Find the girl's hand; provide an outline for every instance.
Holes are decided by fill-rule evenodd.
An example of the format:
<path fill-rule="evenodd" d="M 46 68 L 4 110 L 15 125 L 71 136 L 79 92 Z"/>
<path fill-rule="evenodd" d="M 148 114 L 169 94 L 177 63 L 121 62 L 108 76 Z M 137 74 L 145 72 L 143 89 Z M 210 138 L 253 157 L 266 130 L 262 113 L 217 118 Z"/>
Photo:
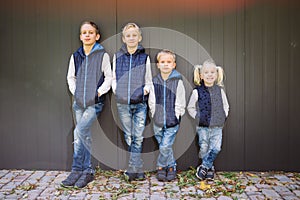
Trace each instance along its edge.
<path fill-rule="evenodd" d="M 98 91 L 98 97 L 102 96 L 101 95 Z"/>

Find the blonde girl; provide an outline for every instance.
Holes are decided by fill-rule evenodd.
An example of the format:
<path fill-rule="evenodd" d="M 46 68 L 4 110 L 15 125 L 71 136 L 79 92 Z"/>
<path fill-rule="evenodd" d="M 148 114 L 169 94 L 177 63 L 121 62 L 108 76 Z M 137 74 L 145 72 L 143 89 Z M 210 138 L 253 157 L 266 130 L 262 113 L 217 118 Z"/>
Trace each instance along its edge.
<path fill-rule="evenodd" d="M 224 75 L 223 69 L 215 64 L 213 60 L 207 60 L 201 65 L 196 65 L 194 69 L 194 82 L 196 86 L 191 95 L 187 108 L 190 116 L 197 120 L 198 124 L 196 130 L 199 139 L 198 141 L 200 149 L 199 156 L 202 160 L 202 163 L 197 168 L 196 176 L 201 180 L 214 178 L 214 162 L 221 149 L 222 137 L 222 130 L 229 111 L 229 106 L 225 92 L 223 83 Z"/>

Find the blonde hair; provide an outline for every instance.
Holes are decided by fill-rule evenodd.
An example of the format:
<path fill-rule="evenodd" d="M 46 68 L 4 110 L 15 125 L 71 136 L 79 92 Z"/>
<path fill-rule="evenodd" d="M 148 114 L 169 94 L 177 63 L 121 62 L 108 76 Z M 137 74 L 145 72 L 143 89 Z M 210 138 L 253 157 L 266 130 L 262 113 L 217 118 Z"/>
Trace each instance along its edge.
<path fill-rule="evenodd" d="M 216 66 L 215 62 L 213 60 L 209 59 L 209 60 L 204 61 L 203 65 L 195 65 L 194 68 L 194 84 L 198 86 L 202 85 L 201 84 L 201 73 L 204 66 L 211 65 L 215 67 L 217 71 L 217 78 L 215 82 L 215 84 L 219 86 L 224 87 L 224 85 L 223 81 L 225 77 L 225 74 L 223 68 L 219 66 Z"/>
<path fill-rule="evenodd" d="M 130 28 L 136 28 L 137 29 L 140 36 L 142 35 L 140 28 L 137 24 L 133 23 L 127 23 L 124 27 L 122 31 L 122 35 L 124 36 L 125 32 Z"/>
<path fill-rule="evenodd" d="M 160 57 L 164 54 L 168 54 L 172 56 L 174 60 L 175 63 L 176 61 L 176 56 L 174 52 L 170 50 L 166 49 L 164 49 L 159 52 L 158 53 L 156 57 L 157 64 L 159 61 Z"/>

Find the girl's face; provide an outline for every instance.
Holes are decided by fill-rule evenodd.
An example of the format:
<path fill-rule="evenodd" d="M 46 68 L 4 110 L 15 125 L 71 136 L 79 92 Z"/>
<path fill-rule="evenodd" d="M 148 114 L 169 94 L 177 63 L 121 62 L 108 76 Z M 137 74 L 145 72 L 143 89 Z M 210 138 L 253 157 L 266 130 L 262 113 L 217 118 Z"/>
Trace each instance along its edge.
<path fill-rule="evenodd" d="M 215 65 L 211 64 L 206 64 L 208 65 L 204 65 L 201 70 L 201 75 L 200 75 L 202 80 L 204 81 L 205 86 L 209 87 L 213 86 L 215 81 L 216 81 L 217 77 L 217 70 Z"/>
<path fill-rule="evenodd" d="M 131 48 L 135 48 L 137 47 L 139 42 L 140 42 L 142 38 L 137 28 L 133 27 L 130 28 L 129 28 L 123 33 L 123 37 L 122 38 L 123 42 L 127 45 L 127 47 Z"/>
<path fill-rule="evenodd" d="M 80 40 L 82 41 L 83 45 L 89 45 L 87 46 L 94 45 L 96 41 L 100 39 L 100 34 L 97 34 L 96 30 L 92 25 L 88 24 L 83 24 L 85 25 L 82 25 L 80 33 Z"/>
<path fill-rule="evenodd" d="M 165 53 L 160 56 L 158 61 L 157 66 L 162 74 L 169 75 L 176 66 L 176 64 L 173 56 L 169 54 Z"/>

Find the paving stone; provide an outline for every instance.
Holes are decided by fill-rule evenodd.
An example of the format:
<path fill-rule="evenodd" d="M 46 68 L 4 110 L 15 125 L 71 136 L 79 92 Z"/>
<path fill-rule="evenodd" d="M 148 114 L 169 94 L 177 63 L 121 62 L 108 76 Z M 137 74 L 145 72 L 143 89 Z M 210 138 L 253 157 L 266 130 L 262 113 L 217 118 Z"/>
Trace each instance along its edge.
<path fill-rule="evenodd" d="M 0 170 L 0 178 L 1 178 L 6 175 L 6 174 L 10 172 L 11 171 L 7 170 L 3 169 L 4 170 Z"/>
<path fill-rule="evenodd" d="M 269 189 L 272 187 L 270 185 L 266 184 L 255 184 L 255 187 L 259 189 Z"/>
<path fill-rule="evenodd" d="M 15 189 L 22 183 L 18 182 L 9 182 L 8 184 L 4 185 L 1 189 L 1 191 L 10 191 Z"/>
<path fill-rule="evenodd" d="M 56 176 L 61 172 L 57 171 L 47 171 L 45 174 L 45 176 Z"/>
<path fill-rule="evenodd" d="M 300 197 L 300 190 L 294 190 L 293 192 L 295 193 L 297 197 Z"/>
<path fill-rule="evenodd" d="M 17 182 L 23 182 L 31 175 L 29 174 L 27 175 L 19 175 L 15 177 L 12 181 Z"/>
<path fill-rule="evenodd" d="M 4 185 L 10 182 L 11 180 L 11 178 L 1 178 L 0 180 L 0 184 Z"/>
<path fill-rule="evenodd" d="M 287 185 L 287 188 L 291 190 L 295 190 L 300 189 L 300 185 L 294 184 L 291 184 Z"/>
<path fill-rule="evenodd" d="M 189 186 L 191 187 L 187 187 L 181 188 L 182 193 L 183 192 L 188 192 L 195 193 L 196 191 L 195 187 Z"/>
<path fill-rule="evenodd" d="M 129 193 L 131 194 L 123 194 L 118 196 L 118 200 L 132 200 L 133 198 L 133 193 Z"/>
<path fill-rule="evenodd" d="M 30 199 L 35 199 L 43 192 L 39 190 L 31 190 L 27 192 L 27 198 Z"/>
<path fill-rule="evenodd" d="M 163 185 L 159 185 L 157 186 L 153 186 L 149 189 L 151 189 L 151 192 L 157 191 L 161 191 L 165 188 L 164 187 Z"/>
<path fill-rule="evenodd" d="M 57 191 L 56 188 L 47 188 L 39 195 L 42 196 L 53 196 L 56 191 Z"/>
<path fill-rule="evenodd" d="M 51 200 L 68 200 L 69 198 L 69 196 L 55 196 L 57 197 L 52 197 Z"/>
<path fill-rule="evenodd" d="M 86 196 L 87 195 L 86 192 L 79 190 L 77 193 L 77 190 L 75 194 L 74 191 L 71 196 L 70 195 L 69 199 L 74 199 L 72 200 L 77 199 L 84 199 Z"/>
<path fill-rule="evenodd" d="M 248 180 L 249 180 L 253 183 L 255 184 L 259 184 L 262 180 L 261 178 L 257 177 L 249 177 Z"/>
<path fill-rule="evenodd" d="M 221 196 L 216 199 L 218 200 L 231 200 L 233 199 L 227 196 Z"/>
<path fill-rule="evenodd" d="M 241 193 L 243 194 L 237 193 L 233 193 L 231 196 L 236 199 L 240 200 L 244 200 L 248 199 L 248 195 L 247 197 L 246 193 Z"/>
<path fill-rule="evenodd" d="M 274 199 L 275 198 L 280 198 L 280 196 L 275 190 L 269 189 L 262 189 L 262 193 L 266 196 L 266 198 Z"/>
<path fill-rule="evenodd" d="M 22 199 L 22 196 L 14 194 L 10 194 L 6 196 L 5 195 L 5 199 L 13 199 L 14 200 L 18 199 Z"/>
<path fill-rule="evenodd" d="M 198 196 L 204 196 L 205 192 L 202 190 L 197 189 L 199 190 L 196 191 Z"/>
<path fill-rule="evenodd" d="M 150 196 L 150 200 L 162 200 L 166 199 L 165 195 L 163 194 L 153 194 L 151 195 Z"/>
<path fill-rule="evenodd" d="M 247 192 L 255 192 L 259 190 L 254 186 L 247 186 L 245 190 Z"/>
<path fill-rule="evenodd" d="M 273 186 L 274 190 L 282 196 L 292 196 L 293 194 L 287 187 L 279 186 L 274 186 L 274 188 Z"/>
<path fill-rule="evenodd" d="M 17 175 L 12 172 L 10 172 L 6 174 L 0 179 L 0 183 L 4 184 L 8 183 L 16 177 Z"/>
<path fill-rule="evenodd" d="M 34 171 L 32 175 L 31 174 L 30 178 L 40 178 L 46 174 L 46 171 Z"/>
<path fill-rule="evenodd" d="M 134 198 L 137 199 L 149 199 L 150 197 L 149 192 L 140 192 L 142 193 L 137 192 L 139 193 L 134 193 Z"/>
<path fill-rule="evenodd" d="M 102 195 L 99 193 L 95 193 L 97 194 L 88 194 L 85 198 L 85 199 L 90 200 L 99 200 L 99 197 Z"/>
<path fill-rule="evenodd" d="M 265 200 L 266 199 L 264 195 L 258 194 L 260 195 L 253 195 L 249 196 L 249 199 L 252 200 Z"/>
<path fill-rule="evenodd" d="M 276 175 L 273 177 L 277 178 L 280 182 L 291 182 L 293 181 L 286 176 L 284 175 Z"/>
<path fill-rule="evenodd" d="M 100 198 L 101 196 L 100 200 L 101 198 L 104 199 L 112 199 L 112 194 L 108 192 L 104 192 L 100 194 Z"/>
<path fill-rule="evenodd" d="M 283 199 L 286 200 L 299 200 L 299 198 L 294 195 L 295 196 L 284 196 Z"/>

